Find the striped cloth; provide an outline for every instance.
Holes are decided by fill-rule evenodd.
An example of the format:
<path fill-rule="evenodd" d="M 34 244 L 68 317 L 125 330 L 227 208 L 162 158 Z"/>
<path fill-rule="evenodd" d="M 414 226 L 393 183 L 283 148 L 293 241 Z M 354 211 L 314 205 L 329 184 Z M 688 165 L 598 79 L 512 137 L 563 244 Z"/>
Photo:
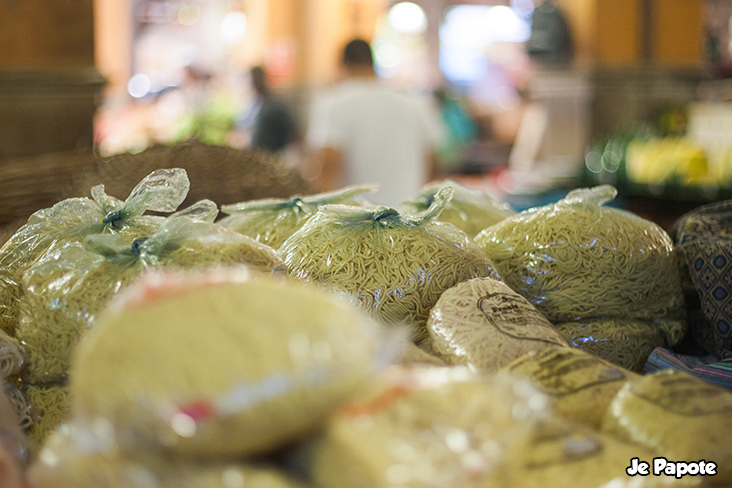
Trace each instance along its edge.
<path fill-rule="evenodd" d="M 704 381 L 732 391 L 732 358 L 728 358 L 723 360 L 715 360 L 712 356 L 705 357 L 689 356 L 675 353 L 663 348 L 656 348 L 649 357 L 644 368 L 644 373 L 651 373 L 666 369 L 674 369 L 683 371 L 696 377 Z"/>

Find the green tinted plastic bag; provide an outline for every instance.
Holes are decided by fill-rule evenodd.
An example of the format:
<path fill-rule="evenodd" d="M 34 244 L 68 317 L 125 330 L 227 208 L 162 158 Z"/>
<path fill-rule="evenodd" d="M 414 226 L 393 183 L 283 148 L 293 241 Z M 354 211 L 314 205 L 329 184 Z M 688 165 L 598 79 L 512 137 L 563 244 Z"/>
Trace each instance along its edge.
<path fill-rule="evenodd" d="M 415 343 L 420 343 L 428 338 L 426 323 L 430 311 L 442 292 L 462 281 L 478 277 L 497 276 L 492 264 L 471 238 L 452 224 L 437 221 L 440 212 L 450 200 L 452 188 L 444 188 L 437 193 L 433 203 L 425 212 L 414 214 L 400 214 L 396 209 L 381 206 L 360 208 L 351 206 L 326 205 L 283 244 L 279 251 L 291 277 L 320 284 L 343 294 L 353 300 L 359 308 L 386 324 L 403 324 L 413 329 Z"/>
<path fill-rule="evenodd" d="M 295 196 L 289 199 L 261 199 L 226 205 L 222 205 L 221 209 L 227 216 L 219 220 L 218 224 L 253 238 L 276 249 L 289 237 L 303 226 L 310 217 L 315 214 L 320 206 L 328 204 L 344 204 L 361 206 L 367 203 L 360 198 L 362 194 L 375 191 L 376 187 L 372 186 L 351 186 L 336 191 L 305 196 Z"/>
<path fill-rule="evenodd" d="M 83 197 L 66 199 L 49 208 L 36 211 L 28 220 L 0 249 L 0 328 L 13 336 L 18 320 L 19 283 L 24 270 L 44 256 L 70 243 L 81 242 L 86 236 L 101 233 L 112 233 L 124 236 L 129 242 L 138 237 L 153 234 L 163 221 L 162 217 L 143 214 L 148 211 L 163 212 L 174 212 L 187 196 L 190 184 L 185 170 L 177 168 L 156 170 L 142 180 L 124 201 L 106 194 L 103 185 L 97 185 L 91 189 L 92 198 Z"/>

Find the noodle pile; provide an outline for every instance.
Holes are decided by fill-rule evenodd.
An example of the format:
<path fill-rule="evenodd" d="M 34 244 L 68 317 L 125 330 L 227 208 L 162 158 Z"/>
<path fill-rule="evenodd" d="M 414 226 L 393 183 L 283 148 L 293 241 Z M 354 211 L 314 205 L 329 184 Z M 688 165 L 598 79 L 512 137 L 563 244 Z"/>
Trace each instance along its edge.
<path fill-rule="evenodd" d="M 353 308 L 318 289 L 281 280 L 205 283 L 202 287 L 195 274 L 188 285 L 182 282 L 177 293 L 166 296 L 151 292 L 149 299 L 110 308 L 80 344 L 71 373 L 71 399 L 75 418 L 89 421 L 102 417 L 116 427 L 124 448 L 164 449 L 172 455 L 209 457 L 265 454 L 288 443 L 316 427 L 370 378 L 376 357 L 379 331 L 375 323 Z"/>
<path fill-rule="evenodd" d="M 550 400 L 522 380 L 501 376 L 484 377 L 459 367 L 416 367 L 408 369 L 388 371 L 372 388 L 329 419 L 323 435 L 310 445 L 312 477 L 316 486 L 324 488 L 365 487 L 395 488 L 400 487 L 440 488 L 445 487 L 479 488 L 493 475 L 492 466 L 504 455 L 500 439 L 512 437 L 511 433 L 519 424 L 547 415 Z"/>
<path fill-rule="evenodd" d="M 47 437 L 58 425 L 68 417 L 69 413 L 69 390 L 68 386 L 62 385 L 45 385 L 41 386 L 29 385 L 25 388 L 25 394 L 30 406 L 32 422 L 29 430 L 29 440 L 32 448 L 39 448 Z"/>
<path fill-rule="evenodd" d="M 14 336 L 19 318 L 18 306 L 20 297 L 20 285 L 24 271 L 40 259 L 67 244 L 82 242 L 86 236 L 101 233 L 113 233 L 126 236 L 129 244 L 136 238 L 154 233 L 164 220 L 160 217 L 142 214 L 147 211 L 174 212 L 187 195 L 190 184 L 185 170 L 174 168 L 154 171 L 138 183 L 124 202 L 106 194 L 103 185 L 97 185 L 91 189 L 92 198 L 68 198 L 47 209 L 38 210 L 28 220 L 0 249 L 0 329 Z"/>
<path fill-rule="evenodd" d="M 463 364 L 482 371 L 497 370 L 526 353 L 554 346 L 565 347 L 567 343 L 547 319 L 542 316 L 529 302 L 501 282 L 490 278 L 476 278 L 456 285 L 443 293 L 432 310 L 427 325 L 430 336 L 432 349 L 449 364 Z"/>
<path fill-rule="evenodd" d="M 491 263 L 473 241 L 455 226 L 435 220 L 443 206 L 449 201 L 451 190 L 447 188 L 437 193 L 434 203 L 426 213 L 401 216 L 396 210 L 385 207 L 360 208 L 337 205 L 324 206 L 302 229 L 291 236 L 279 250 L 291 277 L 320 284 L 352 299 L 355 305 L 381 322 L 389 325 L 402 324 L 414 329 L 414 342 L 421 343 L 428 338 L 426 323 L 430 310 L 444 291 L 460 282 L 477 277 L 496 276 Z"/>
<path fill-rule="evenodd" d="M 85 427 L 70 423 L 52 433 L 29 471 L 29 481 L 34 488 L 70 488 L 103 487 L 130 488 L 134 487 L 177 488 L 304 488 L 304 486 L 276 468 L 265 465 L 247 464 L 237 461 L 192 462 L 187 459 L 172 459 L 151 451 L 120 452 L 113 441 Z"/>
<path fill-rule="evenodd" d="M 713 483 L 725 486 L 732 482 L 732 451 L 729 444 L 729 434 L 732 430 L 732 393 L 680 371 L 670 369 L 643 376 L 627 384 L 620 390 L 609 409 L 602 430 L 618 437 L 663 454 L 669 460 L 697 461 L 701 460 L 714 461 L 717 465 L 717 472 Z"/>
<path fill-rule="evenodd" d="M 557 413 L 573 421 L 598 429 L 602 423 L 604 415 L 614 397 L 627 381 L 638 376 L 591 354 L 574 348 L 552 346 L 537 352 L 530 352 L 506 366 L 501 370 L 526 378 L 540 390 L 556 400 L 554 405 Z"/>
<path fill-rule="evenodd" d="M 284 272 L 284 264 L 275 250 L 252 239 L 211 223 L 180 216 L 168 218 L 156 233 L 146 239 L 139 239 L 129 245 L 125 237 L 117 235 L 101 235 L 89 236 L 83 245 L 71 244 L 45 257 L 29 268 L 25 274 L 23 284 L 24 294 L 20 303 L 20 322 L 16 333 L 27 354 L 27 365 L 22 372 L 23 378 L 32 385 L 42 386 L 66 381 L 74 351 L 80 340 L 95 323 L 98 314 L 106 308 L 112 298 L 135 281 L 148 270 L 158 268 L 204 268 L 212 266 L 249 265 L 255 272 L 272 275 Z M 44 427 L 38 427 L 39 436 L 48 431 Z"/>
<path fill-rule="evenodd" d="M 670 346 L 676 344 L 684 334 L 684 322 L 680 320 L 684 305 L 678 269 L 673 252 L 672 241 L 666 232 L 656 224 L 623 210 L 602 207 L 601 204 L 614 198 L 616 190 L 609 185 L 571 191 L 566 198 L 554 204 L 525 211 L 484 230 L 476 236 L 476 241 L 495 264 L 506 284 L 526 298 L 553 323 L 600 317 L 652 320 L 669 317 L 677 320 L 664 323 L 666 337 Z"/>
<path fill-rule="evenodd" d="M 471 237 L 475 237 L 480 231 L 503 220 L 516 213 L 508 204 L 501 202 L 486 192 L 476 189 L 470 189 L 450 179 L 427 184 L 413 201 L 406 202 L 413 212 L 420 212 L 426 210 L 431 204 L 435 195 L 440 189 L 448 186 L 453 188 L 453 197 L 440 214 L 439 221 L 451 223 L 463 231 Z"/>
<path fill-rule="evenodd" d="M 660 327 L 653 322 L 635 319 L 609 318 L 604 319 L 600 318 L 556 324 L 556 328 L 569 343 L 574 347 L 598 356 L 616 365 L 639 373 L 642 372 L 647 359 L 656 347 L 666 347 L 664 336 Z"/>
<path fill-rule="evenodd" d="M 322 205 L 333 204 L 364 205 L 359 195 L 368 192 L 372 192 L 376 188 L 369 186 L 351 186 L 337 191 L 306 196 L 296 196 L 290 199 L 270 199 L 256 200 L 226 205 L 222 205 L 222 212 L 229 215 L 218 221 L 220 225 L 253 238 L 276 249 L 280 247 L 285 240 L 302 227 L 305 223 Z"/>

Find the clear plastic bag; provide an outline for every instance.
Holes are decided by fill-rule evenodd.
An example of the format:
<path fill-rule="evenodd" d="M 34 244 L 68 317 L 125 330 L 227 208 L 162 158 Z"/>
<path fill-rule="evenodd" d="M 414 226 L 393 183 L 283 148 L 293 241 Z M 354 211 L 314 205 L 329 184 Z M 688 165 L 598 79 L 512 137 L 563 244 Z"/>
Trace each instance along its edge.
<path fill-rule="evenodd" d="M 375 322 L 346 303 L 321 290 L 283 280 L 264 279 L 253 281 L 228 278 L 212 280 L 205 275 L 176 275 L 161 284 L 159 279 L 148 285 L 149 274 L 114 303 L 79 345 L 71 373 L 72 413 L 76 419 L 91 423 L 100 418 L 114 429 L 114 437 L 123 449 L 148 449 L 183 456 L 211 458 L 265 454 L 285 446 L 321 425 L 326 417 L 348 399 L 371 378 L 380 362 L 381 330 Z"/>
<path fill-rule="evenodd" d="M 474 238 L 496 266 L 506 284 L 525 297 L 545 316 L 554 323 L 601 317 L 651 320 L 667 319 L 659 322 L 670 346 L 680 341 L 685 331 L 683 295 L 671 238 L 659 225 L 626 211 L 602 206 L 614 198 L 617 192 L 612 186 L 604 185 L 593 188 L 574 190 L 557 203 L 524 211 L 482 231 Z"/>
<path fill-rule="evenodd" d="M 222 205 L 221 210 L 228 215 L 217 222 L 221 225 L 253 238 L 276 249 L 289 237 L 303 226 L 309 217 L 315 214 L 320 206 L 328 204 L 343 204 L 363 206 L 367 203 L 361 198 L 364 193 L 376 191 L 376 186 L 351 186 L 336 191 L 305 196 L 296 196 L 289 199 L 272 199 L 248 201 L 234 204 Z"/>
<path fill-rule="evenodd" d="M 624 384 L 638 375 L 615 365 L 589 353 L 573 348 L 552 346 L 537 352 L 530 352 L 507 365 L 502 370 L 527 379 L 541 391 L 551 396 L 555 401 L 554 406 L 556 413 L 575 422 L 597 429 L 601 426 L 605 413 L 614 397 Z"/>
<path fill-rule="evenodd" d="M 640 377 L 624 386 L 614 399 L 603 424 L 603 430 L 619 438 L 624 439 L 661 454 L 671 461 L 697 462 L 703 460 L 716 463 L 717 467 L 713 482 L 722 486 L 732 483 L 732 452 L 729 441 L 729 434 L 732 430 L 732 393 L 680 371 L 667 370 Z"/>
<path fill-rule="evenodd" d="M 390 370 L 366 392 L 331 418 L 322 435 L 307 446 L 308 458 L 314 484 L 323 488 L 366 487 L 394 488 L 406 486 L 415 488 L 480 487 L 492 476 L 493 467 L 504 455 L 505 439 L 512 437 L 511 432 L 520 424 L 550 415 L 551 401 L 525 381 L 502 375 L 482 376 L 462 367 L 420 367 Z"/>
<path fill-rule="evenodd" d="M 124 202 L 106 194 L 103 185 L 97 185 L 91 189 L 92 198 L 70 198 L 62 201 L 49 208 L 39 210 L 29 217 L 28 221 L 0 248 L 0 328 L 13 336 L 18 322 L 18 305 L 20 280 L 24 271 L 43 256 L 70 243 L 83 241 L 86 236 L 101 233 L 115 233 L 126 237 L 129 243 L 136 238 L 152 234 L 163 222 L 162 216 L 144 215 L 146 211 L 163 212 L 174 212 L 187 196 L 190 184 L 185 170 L 177 168 L 156 170 L 139 182 Z"/>
<path fill-rule="evenodd" d="M 152 236 L 136 239 L 131 245 L 124 236 L 104 234 L 88 236 L 83 245 L 71 244 L 45 257 L 29 268 L 23 278 L 23 295 L 20 305 L 20 320 L 17 335 L 28 355 L 28 365 L 23 372 L 24 378 L 34 383 L 61 381 L 68 371 L 71 352 L 80 338 L 93 324 L 97 316 L 117 293 L 137 279 L 146 270 L 161 267 L 188 268 L 201 268 L 211 266 L 246 265 L 254 271 L 270 275 L 284 274 L 284 266 L 280 257 L 273 249 L 252 239 L 212 223 L 181 216 L 168 218 Z"/>
<path fill-rule="evenodd" d="M 431 204 L 440 189 L 449 186 L 454 190 L 452 198 L 442 211 L 439 217 L 440 221 L 451 223 L 462 230 L 472 238 L 485 228 L 495 224 L 516 213 L 508 204 L 479 189 L 470 189 L 450 179 L 427 184 L 413 200 L 406 202 L 412 212 L 420 212 L 426 210 Z"/>
<path fill-rule="evenodd" d="M 401 324 L 413 329 L 415 343 L 420 343 L 428 338 L 426 323 L 430 310 L 444 291 L 460 282 L 473 278 L 497 275 L 490 261 L 471 238 L 453 225 L 438 221 L 439 213 L 449 201 L 452 194 L 452 188 L 443 188 L 435 196 L 433 204 L 424 212 L 416 214 L 401 214 L 394 209 L 386 207 L 371 207 L 361 208 L 338 205 L 326 205 L 282 245 L 279 251 L 291 277 L 321 285 L 352 299 L 359 308 L 387 325 Z"/>
<path fill-rule="evenodd" d="M 91 488 L 96 487 L 117 488 L 304 488 L 308 485 L 298 481 L 276 466 L 244 462 L 236 460 L 194 461 L 161 456 L 157 453 L 141 450 L 130 452 L 121 451 L 115 439 L 99 425 L 83 426 L 72 422 L 61 427 L 53 433 L 29 468 L 28 479 L 32 488 Z"/>
<path fill-rule="evenodd" d="M 648 358 L 655 348 L 667 346 L 661 326 L 652 322 L 636 319 L 612 318 L 598 318 L 555 324 L 556 328 L 568 342 L 574 347 L 598 356 L 614 364 L 635 372 L 641 373 Z"/>
<path fill-rule="evenodd" d="M 554 346 L 569 347 L 563 337 L 529 302 L 500 281 L 489 278 L 476 278 L 457 285 L 445 291 L 431 310 L 427 325 L 430 336 L 431 349 L 449 364 L 462 364 L 481 371 L 497 370 L 526 353 Z"/>

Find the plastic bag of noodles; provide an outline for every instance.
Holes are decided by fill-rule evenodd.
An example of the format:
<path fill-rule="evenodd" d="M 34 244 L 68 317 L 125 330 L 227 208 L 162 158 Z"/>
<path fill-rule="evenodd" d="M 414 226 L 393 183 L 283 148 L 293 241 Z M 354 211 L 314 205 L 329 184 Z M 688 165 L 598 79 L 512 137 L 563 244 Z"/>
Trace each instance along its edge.
<path fill-rule="evenodd" d="M 420 212 L 429 208 L 440 189 L 449 186 L 453 188 L 453 197 L 443 210 L 439 217 L 440 221 L 452 223 L 471 237 L 475 237 L 480 231 L 516 213 L 508 204 L 500 201 L 488 193 L 478 189 L 470 189 L 450 179 L 427 184 L 413 200 L 405 202 L 413 212 Z"/>
<path fill-rule="evenodd" d="M 620 318 L 598 318 L 555 324 L 556 330 L 574 347 L 598 356 L 614 364 L 638 373 L 642 372 L 647 359 L 656 347 L 665 347 L 666 343 L 662 328 L 653 322 L 638 319 Z"/>
<path fill-rule="evenodd" d="M 415 488 L 480 487 L 503 454 L 503 441 L 516 426 L 535 418 L 542 418 L 550 414 L 550 400 L 524 380 L 502 375 L 479 375 L 464 367 L 418 367 L 406 369 L 390 369 L 357 398 L 331 418 L 320 436 L 306 446 L 306 458 L 312 470 L 311 476 L 316 485 L 323 488 L 368 487 L 393 488 L 406 486 Z"/>
<path fill-rule="evenodd" d="M 634 458 L 651 463 L 656 453 L 650 449 L 622 441 L 559 417 L 527 421 L 513 430 L 511 439 L 506 443 L 505 454 L 500 458 L 480 488 L 534 488 L 541 487 L 564 488 L 643 488 L 682 487 L 693 488 L 707 486 L 700 477 L 687 477 L 683 479 L 661 476 L 630 476 L 627 470 Z"/>
<path fill-rule="evenodd" d="M 0 249 L 0 328 L 13 335 L 18 321 L 18 310 L 19 284 L 24 270 L 43 256 L 71 242 L 81 242 L 86 236 L 101 233 L 114 233 L 127 237 L 129 242 L 138 237 L 150 235 L 162 224 L 162 216 L 144 215 L 146 211 L 165 212 L 174 212 L 186 197 L 190 184 L 185 170 L 177 168 L 156 170 L 142 180 L 124 201 L 106 194 L 102 184 L 91 188 L 91 198 L 70 198 L 62 201 L 49 208 L 40 210 L 31 215 L 28 220 Z"/>
<path fill-rule="evenodd" d="M 23 392 L 29 406 L 30 423 L 26 428 L 29 440 L 29 446 L 33 453 L 37 451 L 51 432 L 69 417 L 70 410 L 69 401 L 69 386 L 60 383 L 56 384 L 36 385 L 30 384 L 23 386 Z"/>
<path fill-rule="evenodd" d="M 425 326 L 430 310 L 444 291 L 460 282 L 476 277 L 497 276 L 490 261 L 470 237 L 451 224 L 438 221 L 439 213 L 449 201 L 452 194 L 452 188 L 443 188 L 435 196 L 433 204 L 424 212 L 413 214 L 401 214 L 391 207 L 358 207 L 338 205 L 326 205 L 283 244 L 279 250 L 291 277 L 320 284 L 352 299 L 358 307 L 387 325 L 402 324 L 414 329 L 414 342 L 421 343 L 429 336 Z"/>
<path fill-rule="evenodd" d="M 506 284 L 526 298 L 553 323 L 602 317 L 651 320 L 664 319 L 658 323 L 669 345 L 674 345 L 683 337 L 685 327 L 683 319 L 684 303 L 679 274 L 671 239 L 661 227 L 628 211 L 602 206 L 615 197 L 617 190 L 608 184 L 588 189 L 574 190 L 557 203 L 524 211 L 480 232 L 475 239 L 496 266 Z"/>
<path fill-rule="evenodd" d="M 194 273 L 164 273 L 162 278 L 148 275 L 117 299 L 78 346 L 70 377 L 71 407 L 75 418 L 92 424 L 99 419 L 114 429 L 113 436 L 123 449 L 145 448 L 194 459 L 268 454 L 315 430 L 334 411 L 372 378 L 382 359 L 383 328 L 355 308 L 318 288 L 284 280 L 251 280 L 232 269 Z"/>
<path fill-rule="evenodd" d="M 672 461 L 698 462 L 704 460 L 716 463 L 716 474 L 711 480 L 716 484 L 726 486 L 732 483 L 732 450 L 729 443 L 729 434 L 732 430 L 732 393 L 714 385 L 709 384 L 686 373 L 674 370 L 666 370 L 640 377 L 624 385 L 613 401 L 603 424 L 603 430 L 618 437 L 643 446 Z"/>
<path fill-rule="evenodd" d="M 145 270 L 158 267 L 197 268 L 212 266 L 247 265 L 252 271 L 269 275 L 284 274 L 284 265 L 275 250 L 250 238 L 209 222 L 179 216 L 167 219 L 156 232 L 148 237 L 138 238 L 131 245 L 124 236 L 112 234 L 89 235 L 83 244 L 70 244 L 45 257 L 29 268 L 23 278 L 23 295 L 20 305 L 20 322 L 16 334 L 28 354 L 28 364 L 23 373 L 26 380 L 34 383 L 60 381 L 68 371 L 70 355 L 81 335 L 87 331 L 112 297 L 139 277 Z"/>
<path fill-rule="evenodd" d="M 497 370 L 530 351 L 537 351 L 552 346 L 569 347 L 560 333 L 524 298 L 499 281 L 491 278 L 476 278 L 459 284 L 443 292 L 431 312 L 426 325 L 430 335 L 430 348 L 449 364 L 462 364 L 481 371 Z"/>
<path fill-rule="evenodd" d="M 362 206 L 368 203 L 361 198 L 364 193 L 376 191 L 376 186 L 351 186 L 336 191 L 305 196 L 295 196 L 289 199 L 271 199 L 255 200 L 232 204 L 222 205 L 221 209 L 227 216 L 219 220 L 219 224 L 238 232 L 251 237 L 274 248 L 278 249 L 285 240 L 302 227 L 309 217 L 315 214 L 320 206 L 328 204 L 344 204 Z"/>
<path fill-rule="evenodd" d="M 253 463 L 247 464 L 235 460 L 197 461 L 162 456 L 154 452 L 139 449 L 131 452 L 121 451 L 113 436 L 100 425 L 83 425 L 71 422 L 53 432 L 30 466 L 28 472 L 29 483 L 34 488 L 90 488 L 94 487 L 119 488 L 306 488 L 305 484 L 298 481 L 276 466 Z"/>
<path fill-rule="evenodd" d="M 624 384 L 638 375 L 610 363 L 589 353 L 574 348 L 553 346 L 537 352 L 532 351 L 517 359 L 506 366 L 502 370 L 527 379 L 541 391 L 549 395 L 555 400 L 554 409 L 557 413 L 573 421 L 598 429 L 602 423 L 604 415 L 614 397 Z"/>

